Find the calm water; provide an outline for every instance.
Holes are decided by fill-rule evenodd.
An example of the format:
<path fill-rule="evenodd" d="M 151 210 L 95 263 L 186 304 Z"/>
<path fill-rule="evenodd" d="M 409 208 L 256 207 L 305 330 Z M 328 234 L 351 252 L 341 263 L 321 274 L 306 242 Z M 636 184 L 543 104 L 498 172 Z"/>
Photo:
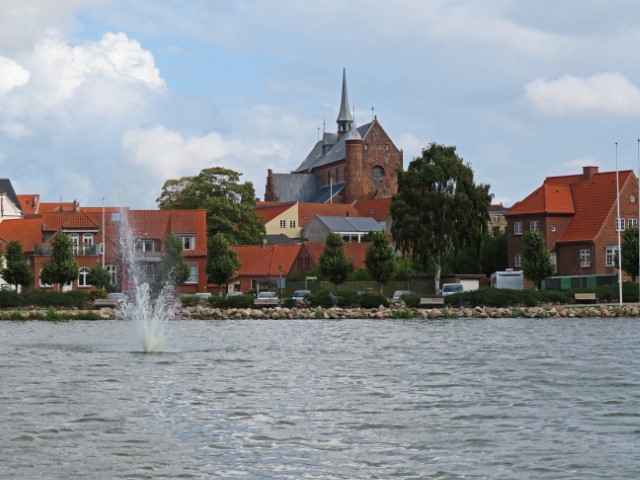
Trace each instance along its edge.
<path fill-rule="evenodd" d="M 640 471 L 640 321 L 628 319 L 381 321 L 188 321 L 171 323 L 169 342 L 161 353 L 142 355 L 130 322 L 0 323 L 0 479 L 145 479 L 150 478 L 302 479 L 360 478 L 637 479 Z"/>

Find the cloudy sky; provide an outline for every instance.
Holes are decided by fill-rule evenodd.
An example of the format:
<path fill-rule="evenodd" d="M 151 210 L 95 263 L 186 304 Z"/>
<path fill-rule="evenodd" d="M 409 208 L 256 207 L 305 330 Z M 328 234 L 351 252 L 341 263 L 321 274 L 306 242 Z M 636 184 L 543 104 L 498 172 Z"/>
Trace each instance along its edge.
<path fill-rule="evenodd" d="M 286 173 L 298 166 L 314 143 L 324 120 L 328 131 L 336 131 L 342 70 L 346 66 L 350 101 L 355 107 L 357 125 L 370 121 L 373 110 L 398 147 L 405 151 L 405 166 L 431 142 L 457 146 L 458 153 L 471 165 L 478 182 L 489 183 L 496 200 L 510 205 L 538 187 L 546 176 L 580 172 L 583 165 L 597 165 L 603 170 L 615 170 L 617 141 L 619 168 L 636 168 L 640 133 L 640 65 L 635 48 L 640 44 L 640 3 L 635 0 L 483 0 L 368 0 L 312 2 L 285 0 L 0 0 L 0 176 L 10 178 L 18 193 L 39 193 L 43 201 L 78 200 L 83 205 L 128 205 L 133 208 L 153 208 L 165 180 L 195 174 L 208 166 L 222 166 L 243 173 L 242 179 L 253 182 L 258 197 L 263 198 L 267 168 Z"/>

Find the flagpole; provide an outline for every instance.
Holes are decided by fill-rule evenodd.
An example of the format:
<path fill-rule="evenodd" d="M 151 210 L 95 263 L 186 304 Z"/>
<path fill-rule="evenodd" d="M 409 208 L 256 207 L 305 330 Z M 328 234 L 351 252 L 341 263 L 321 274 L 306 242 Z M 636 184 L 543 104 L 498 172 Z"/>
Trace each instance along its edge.
<path fill-rule="evenodd" d="M 639 277 L 640 275 L 640 139 L 638 139 L 637 147 L 638 149 L 638 176 L 637 180 L 638 182 L 638 193 L 636 199 L 638 206 L 638 221 L 636 225 L 638 228 L 638 249 L 639 247 L 638 257 Z M 639 295 L 639 304 L 640 302 L 640 277 L 638 281 Z"/>
<path fill-rule="evenodd" d="M 622 306 L 623 299 L 622 296 L 622 281 L 621 258 L 622 254 L 621 247 L 621 229 L 620 206 L 619 178 L 618 159 L 618 142 L 615 142 L 616 166 L 616 178 L 617 208 L 617 219 L 616 223 L 617 229 L 618 251 L 618 273 L 619 295 L 619 305 Z"/>

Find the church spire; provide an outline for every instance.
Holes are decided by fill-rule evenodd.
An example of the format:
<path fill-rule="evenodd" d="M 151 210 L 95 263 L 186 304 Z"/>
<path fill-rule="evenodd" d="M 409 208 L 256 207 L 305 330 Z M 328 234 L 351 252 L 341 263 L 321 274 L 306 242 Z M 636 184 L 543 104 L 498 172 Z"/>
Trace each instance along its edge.
<path fill-rule="evenodd" d="M 351 130 L 353 126 L 353 119 L 352 115 L 350 111 L 348 97 L 346 79 L 346 68 L 343 67 L 343 73 L 342 92 L 340 110 L 339 115 L 337 119 L 338 127 L 338 134 L 341 135 Z"/>

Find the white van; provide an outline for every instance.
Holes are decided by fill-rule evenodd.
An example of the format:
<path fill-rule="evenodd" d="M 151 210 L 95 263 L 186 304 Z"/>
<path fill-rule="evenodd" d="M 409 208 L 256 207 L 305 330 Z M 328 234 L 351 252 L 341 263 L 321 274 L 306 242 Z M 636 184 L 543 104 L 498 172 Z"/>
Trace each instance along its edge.
<path fill-rule="evenodd" d="M 464 288 L 462 284 L 458 283 L 446 283 L 442 285 L 441 292 L 442 296 L 446 296 L 457 293 L 460 293 L 464 291 Z"/>

